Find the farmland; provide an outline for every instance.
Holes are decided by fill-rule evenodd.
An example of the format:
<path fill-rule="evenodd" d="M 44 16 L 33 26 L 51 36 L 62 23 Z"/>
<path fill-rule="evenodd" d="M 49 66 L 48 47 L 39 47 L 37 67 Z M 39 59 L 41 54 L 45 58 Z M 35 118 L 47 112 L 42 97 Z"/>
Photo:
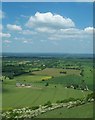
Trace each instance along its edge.
<path fill-rule="evenodd" d="M 69 59 L 62 57 L 12 57 L 4 57 L 3 60 L 3 67 L 2 65 L 3 71 L 3 75 L 1 80 L 3 89 L 2 100 L 3 98 L 3 103 L 2 108 L 3 106 L 3 111 L 5 111 L 17 108 L 29 107 L 33 107 L 41 105 L 43 105 L 49 101 L 52 103 L 56 103 L 58 101 L 64 100 L 72 98 L 77 99 L 83 99 L 87 97 L 88 95 L 92 93 L 93 87 L 93 66 L 92 59 L 86 58 L 69 58 Z M 70 114 L 70 117 L 74 117 L 74 112 L 72 111 L 76 111 L 77 114 L 79 109 L 80 110 L 82 111 L 82 117 L 86 109 L 91 109 L 89 113 L 87 111 L 87 116 L 90 117 L 92 116 L 92 109 L 90 104 L 82 106 L 81 106 L 77 108 L 76 107 L 68 110 L 63 108 L 48 112 L 38 117 L 42 117 L 42 118 L 46 116 L 47 118 L 50 117 L 67 117 L 67 114 Z M 59 115 L 61 111 L 62 115 Z M 65 112 L 63 114 L 62 110 L 63 111 Z"/>

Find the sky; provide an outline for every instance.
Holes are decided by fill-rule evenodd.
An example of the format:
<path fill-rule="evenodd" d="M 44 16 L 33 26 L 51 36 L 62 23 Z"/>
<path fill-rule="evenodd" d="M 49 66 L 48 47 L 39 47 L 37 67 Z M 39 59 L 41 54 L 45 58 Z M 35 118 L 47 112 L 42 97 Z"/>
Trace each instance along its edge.
<path fill-rule="evenodd" d="M 59 3 L 61 2 L 46 2 L 48 3 L 40 2 L 18 2 L 12 3 L 8 2 L 7 4 L 6 2 L 2 4 L 2 12 L 0 9 L 0 14 L 2 14 L 2 18 L 1 16 L 0 19 L 2 19 L 2 26 L 0 23 L 0 29 L 2 29 L 2 32 L 0 32 L 0 36 L 2 37 L 2 44 L 3 52 L 22 53 L 93 53 L 93 7 L 93 3 L 65 2 Z"/>

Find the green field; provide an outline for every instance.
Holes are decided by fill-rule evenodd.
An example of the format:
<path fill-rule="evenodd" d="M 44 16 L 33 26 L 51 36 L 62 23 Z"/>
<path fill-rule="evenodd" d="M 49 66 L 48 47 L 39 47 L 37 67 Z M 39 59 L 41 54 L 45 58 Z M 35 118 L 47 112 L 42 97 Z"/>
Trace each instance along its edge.
<path fill-rule="evenodd" d="M 39 118 L 92 118 L 93 114 L 93 105 L 94 104 L 90 103 L 88 104 L 87 104 L 80 106 L 69 109 L 65 108 L 55 109 L 57 110 L 47 112 L 47 113 L 42 114 L 36 117 Z"/>
<path fill-rule="evenodd" d="M 27 62 L 23 60 L 25 58 L 18 60 L 20 59 L 14 58 L 16 59 L 11 60 L 11 62 L 7 62 L 5 58 L 4 66 L 4 75 L 7 76 L 3 78 L 3 83 L 2 81 L 3 88 L 3 92 L 2 96 L 3 102 L 2 107 L 4 112 L 5 111 L 16 108 L 39 106 L 39 105 L 43 105 L 49 101 L 52 103 L 56 103 L 57 101 L 61 101 L 67 99 L 74 98 L 81 99 L 86 98 L 88 94 L 92 93 L 93 85 L 93 84 L 92 63 L 87 60 L 85 61 L 83 60 L 79 62 L 78 60 L 65 61 L 62 59 L 59 60 L 51 59 L 47 61 L 47 59 L 34 60 L 29 62 Z M 55 117 L 63 118 L 67 118 L 69 113 L 69 117 L 75 117 L 77 113 L 77 118 L 78 117 L 87 117 L 91 117 L 92 115 L 92 105 L 90 104 L 89 104 L 81 106 L 70 109 L 63 108 L 57 109 L 53 111 L 48 112 L 37 117 L 45 117 L 50 118 L 52 117 L 57 118 Z M 67 85 L 79 85 L 84 84 L 90 89 L 86 91 L 81 89 L 67 88 Z M 17 83 L 27 85 L 31 87 L 24 86 L 23 88 L 22 86 L 18 87 L 16 85 Z M 91 112 L 85 112 L 88 108 Z M 80 116 L 79 114 L 80 112 L 78 114 L 78 111 L 82 111 Z M 82 70 L 83 71 L 83 75 L 81 75 Z M 22 60 L 23 61 L 25 62 L 23 64 Z M 48 66 L 50 67 L 45 67 Z"/>
<path fill-rule="evenodd" d="M 55 102 L 59 100 L 62 100 L 70 98 L 70 97 L 75 98 L 83 98 L 85 96 L 89 93 L 91 93 L 91 91 L 84 91 L 83 94 L 81 90 L 78 90 L 68 89 L 64 87 L 64 84 L 57 84 L 55 81 L 55 84 L 50 84 L 47 88 L 45 85 L 45 81 L 44 83 L 42 82 L 38 82 L 43 80 L 41 79 L 48 77 L 46 76 L 40 76 L 36 75 L 38 76 L 30 75 L 20 75 L 22 76 L 16 77 L 12 80 L 6 80 L 4 81 L 3 90 L 3 109 L 5 110 L 13 108 L 16 108 L 28 106 L 42 105 L 44 104 L 48 101 Z M 20 82 L 18 81 L 22 82 L 26 83 L 26 82 L 27 80 L 27 82 L 32 84 L 32 87 L 30 88 L 20 88 L 16 87 L 16 82 Z M 56 78 L 57 80 L 59 79 L 57 78 Z M 50 81 L 50 80 L 51 79 L 47 80 Z M 60 83 L 60 78 L 59 81 Z M 57 86 L 56 88 L 54 87 Z M 26 80 L 25 82 L 24 80 L 25 80 Z"/>

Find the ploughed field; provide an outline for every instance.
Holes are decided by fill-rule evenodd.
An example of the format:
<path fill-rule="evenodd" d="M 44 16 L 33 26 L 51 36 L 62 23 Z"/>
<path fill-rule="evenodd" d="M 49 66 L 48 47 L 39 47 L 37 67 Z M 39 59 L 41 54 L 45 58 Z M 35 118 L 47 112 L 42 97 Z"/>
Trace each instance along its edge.
<path fill-rule="evenodd" d="M 80 60 L 80 61 L 76 59 L 76 63 L 75 65 L 75 61 L 71 60 L 65 61 L 62 59 L 60 61 L 58 60 L 54 60 L 54 61 L 50 59 L 50 61 L 45 59 L 37 60 L 37 59 L 31 62 L 30 60 L 25 62 L 23 57 L 23 61 L 18 59 L 16 61 L 16 59 L 9 62 L 6 62 L 6 59 L 4 65 L 5 65 L 3 69 L 5 69 L 6 63 L 10 66 L 11 63 L 15 68 L 15 64 L 18 72 L 18 64 L 20 64 L 20 68 L 22 64 L 23 66 L 23 70 L 25 70 L 24 73 L 20 73 L 22 74 L 12 76 L 12 74 L 10 75 L 8 71 L 9 70 L 4 71 L 4 76 L 2 81 L 3 95 L 2 93 L 3 105 L 2 103 L 3 111 L 4 111 L 16 108 L 29 107 L 37 106 L 39 105 L 43 105 L 49 101 L 52 103 L 56 103 L 59 100 L 63 100 L 73 98 L 81 98 L 79 99 L 85 98 L 88 94 L 92 93 L 93 83 L 92 66 L 92 62 L 88 60 Z M 58 117 L 54 115 L 57 115 L 57 113 L 59 117 L 63 117 L 65 114 L 65 117 L 67 117 L 66 115 L 68 114 L 72 114 L 70 117 L 74 117 L 73 116 L 72 112 L 73 109 L 77 114 L 79 109 L 80 110 L 85 111 L 87 107 L 90 108 L 92 107 L 90 105 L 84 106 L 86 105 L 76 108 L 72 108 L 71 110 L 67 110 L 63 108 L 52 111 L 44 114 L 38 117 L 49 117 L 47 116 L 54 117 Z M 82 83 L 83 84 L 88 87 L 89 90 L 80 89 L 79 87 L 73 88 L 71 86 L 75 87 L 76 85 L 80 85 L 80 87 Z M 92 111 L 91 113 L 86 113 L 89 115 L 87 116 L 92 116 Z M 64 109 L 64 115 L 61 113 Z M 47 66 L 50 65 L 51 63 L 51 66 Z M 18 62 L 19 60 L 20 62 L 20 63 Z M 15 71 L 14 75 L 16 73 Z"/>

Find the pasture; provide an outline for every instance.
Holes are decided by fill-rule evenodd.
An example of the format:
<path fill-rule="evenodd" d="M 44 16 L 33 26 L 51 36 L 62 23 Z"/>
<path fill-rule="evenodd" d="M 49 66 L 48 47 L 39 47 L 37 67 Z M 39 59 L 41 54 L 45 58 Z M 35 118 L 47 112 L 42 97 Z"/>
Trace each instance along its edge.
<path fill-rule="evenodd" d="M 93 103 L 89 103 L 84 105 L 83 105 L 69 109 L 65 108 L 61 108 L 51 111 L 48 112 L 40 115 L 36 117 L 39 118 L 92 118 L 93 116 Z"/>
<path fill-rule="evenodd" d="M 46 76 L 40 76 L 36 75 L 38 76 L 32 75 L 22 75 L 18 77 L 16 77 L 12 80 L 5 80 L 3 84 L 4 84 L 3 87 L 3 110 L 7 110 L 9 109 L 22 107 L 29 106 L 33 106 L 42 105 L 46 103 L 47 101 L 56 102 L 56 101 L 61 100 L 72 98 L 81 98 L 86 97 L 88 93 L 91 93 L 91 91 L 86 91 L 82 92 L 81 90 L 68 89 L 64 87 L 64 84 L 57 84 L 55 80 L 55 83 L 51 84 L 50 84 L 46 88 L 45 83 L 41 82 L 43 78 L 47 78 L 48 77 Z M 32 85 L 32 87 L 30 88 L 20 88 L 16 87 L 16 82 L 26 83 L 27 80 L 27 83 L 31 83 Z M 45 81 L 51 81 L 50 76 L 48 76 L 49 79 Z M 60 81 L 60 79 L 56 78 L 56 79 Z"/>

